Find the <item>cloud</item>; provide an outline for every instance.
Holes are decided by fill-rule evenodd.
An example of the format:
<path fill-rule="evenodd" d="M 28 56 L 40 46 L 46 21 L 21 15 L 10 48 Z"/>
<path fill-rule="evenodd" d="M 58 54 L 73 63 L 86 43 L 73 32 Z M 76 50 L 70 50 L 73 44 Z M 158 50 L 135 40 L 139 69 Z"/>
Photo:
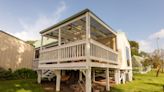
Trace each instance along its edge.
<path fill-rule="evenodd" d="M 160 38 L 164 38 L 164 29 L 159 30 L 161 31 L 156 32 L 149 36 L 149 39 Z"/>
<path fill-rule="evenodd" d="M 162 29 L 159 31 L 154 33 L 147 37 L 147 39 L 141 40 L 139 42 L 141 52 L 142 51 L 149 52 L 153 52 L 156 48 L 157 50 L 157 38 L 160 38 L 158 40 L 158 44 L 160 49 L 164 49 L 164 29 Z"/>
<path fill-rule="evenodd" d="M 62 2 L 59 3 L 59 5 L 52 14 L 52 15 L 49 16 L 45 15 L 41 14 L 43 15 L 38 15 L 38 18 L 34 21 L 36 22 L 30 23 L 28 23 L 23 20 L 24 19 L 19 19 L 19 22 L 23 29 L 23 31 L 17 32 L 12 34 L 19 38 L 25 40 L 36 40 L 40 39 L 40 35 L 39 32 L 44 29 L 54 24 L 59 21 L 63 13 L 67 8 L 66 3 L 62 1 Z"/>

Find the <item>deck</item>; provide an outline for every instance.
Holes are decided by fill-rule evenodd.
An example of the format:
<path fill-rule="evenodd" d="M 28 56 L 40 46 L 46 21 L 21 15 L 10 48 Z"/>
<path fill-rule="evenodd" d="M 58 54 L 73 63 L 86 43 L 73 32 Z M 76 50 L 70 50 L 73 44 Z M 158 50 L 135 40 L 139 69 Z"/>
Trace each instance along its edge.
<path fill-rule="evenodd" d="M 45 68 L 52 69 L 70 69 L 68 68 L 75 69 L 84 68 L 84 69 L 88 67 L 88 66 L 95 67 L 106 67 L 117 68 L 118 66 L 118 53 L 110 48 L 92 39 L 90 39 L 89 42 L 90 45 L 89 50 L 89 56 L 86 55 L 87 50 L 86 50 L 87 42 L 86 40 L 82 40 L 66 44 L 59 46 L 49 48 L 45 48 L 40 52 L 39 67 L 37 68 L 43 69 L 47 69 Z M 89 58 L 90 60 L 89 62 L 85 62 L 88 61 L 85 59 Z"/>

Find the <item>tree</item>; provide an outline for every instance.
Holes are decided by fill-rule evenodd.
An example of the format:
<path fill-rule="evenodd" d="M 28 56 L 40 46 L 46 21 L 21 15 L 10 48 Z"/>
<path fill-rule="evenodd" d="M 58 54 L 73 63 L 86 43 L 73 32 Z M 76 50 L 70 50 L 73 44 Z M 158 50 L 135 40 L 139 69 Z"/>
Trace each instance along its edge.
<path fill-rule="evenodd" d="M 134 41 L 129 41 L 131 48 L 131 52 L 132 56 L 135 55 L 137 55 L 138 57 L 139 53 L 139 46 L 138 42 Z"/>

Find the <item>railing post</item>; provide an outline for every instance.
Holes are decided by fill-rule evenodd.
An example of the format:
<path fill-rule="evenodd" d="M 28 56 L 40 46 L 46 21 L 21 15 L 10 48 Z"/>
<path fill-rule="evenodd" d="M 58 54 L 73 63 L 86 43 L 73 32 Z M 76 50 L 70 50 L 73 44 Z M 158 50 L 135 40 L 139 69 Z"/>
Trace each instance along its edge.
<path fill-rule="evenodd" d="M 90 36 L 91 38 L 90 33 L 90 16 L 88 12 L 86 14 L 86 61 L 88 64 L 86 65 L 90 65 Z"/>
<path fill-rule="evenodd" d="M 41 37 L 41 45 L 40 43 L 41 47 L 40 45 L 40 51 L 44 50 L 43 49 L 42 45 L 43 47 L 43 34 Z"/>
<path fill-rule="evenodd" d="M 58 46 L 61 46 L 61 28 L 59 28 L 58 33 Z M 61 55 L 60 57 L 61 53 L 61 49 L 58 49 L 58 62 L 56 63 L 59 63 L 60 59 Z"/>

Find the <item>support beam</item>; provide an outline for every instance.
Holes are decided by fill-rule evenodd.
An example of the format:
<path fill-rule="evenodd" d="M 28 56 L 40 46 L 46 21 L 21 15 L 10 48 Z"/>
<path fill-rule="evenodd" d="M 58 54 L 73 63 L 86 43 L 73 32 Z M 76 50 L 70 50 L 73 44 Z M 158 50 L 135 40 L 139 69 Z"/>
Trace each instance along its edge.
<path fill-rule="evenodd" d="M 129 79 L 128 77 L 129 81 L 132 81 L 132 75 L 133 77 L 132 70 L 129 70 L 128 75 Z"/>
<path fill-rule="evenodd" d="M 41 36 L 41 45 L 40 43 L 41 47 L 40 45 L 40 51 L 44 50 L 43 49 L 43 36 Z"/>
<path fill-rule="evenodd" d="M 37 73 L 38 77 L 37 78 L 38 85 L 39 84 L 41 83 L 42 71 L 42 70 L 38 70 Z"/>
<path fill-rule="evenodd" d="M 60 87 L 61 75 L 61 70 L 55 70 L 54 72 L 56 76 L 57 80 L 56 78 L 56 92 L 59 92 L 60 91 Z"/>
<path fill-rule="evenodd" d="M 86 74 L 85 79 L 86 77 L 86 83 L 85 88 L 86 86 L 86 92 L 92 92 L 92 88 L 91 90 L 92 86 L 91 79 L 91 68 L 90 66 L 87 70 L 86 68 Z"/>
<path fill-rule="evenodd" d="M 120 78 L 120 71 L 121 70 L 118 69 L 114 70 L 115 76 L 114 74 L 115 80 L 115 82 L 116 84 L 120 84 L 121 83 Z"/>
<path fill-rule="evenodd" d="M 116 37 L 112 38 L 112 42 L 113 46 L 112 46 L 114 51 L 116 51 L 116 38 L 114 38 Z"/>
<path fill-rule="evenodd" d="M 125 84 L 125 80 L 126 76 L 125 75 L 125 71 L 121 71 L 121 79 L 123 84 Z"/>
<path fill-rule="evenodd" d="M 106 90 L 109 91 L 110 91 L 110 87 L 109 80 L 109 68 L 106 68 Z"/>
<path fill-rule="evenodd" d="M 93 76 L 92 80 L 94 83 L 95 79 L 95 70 L 93 69 L 92 73 L 93 71 Z"/>
<path fill-rule="evenodd" d="M 79 81 L 82 81 L 82 73 L 83 72 L 79 71 Z"/>

